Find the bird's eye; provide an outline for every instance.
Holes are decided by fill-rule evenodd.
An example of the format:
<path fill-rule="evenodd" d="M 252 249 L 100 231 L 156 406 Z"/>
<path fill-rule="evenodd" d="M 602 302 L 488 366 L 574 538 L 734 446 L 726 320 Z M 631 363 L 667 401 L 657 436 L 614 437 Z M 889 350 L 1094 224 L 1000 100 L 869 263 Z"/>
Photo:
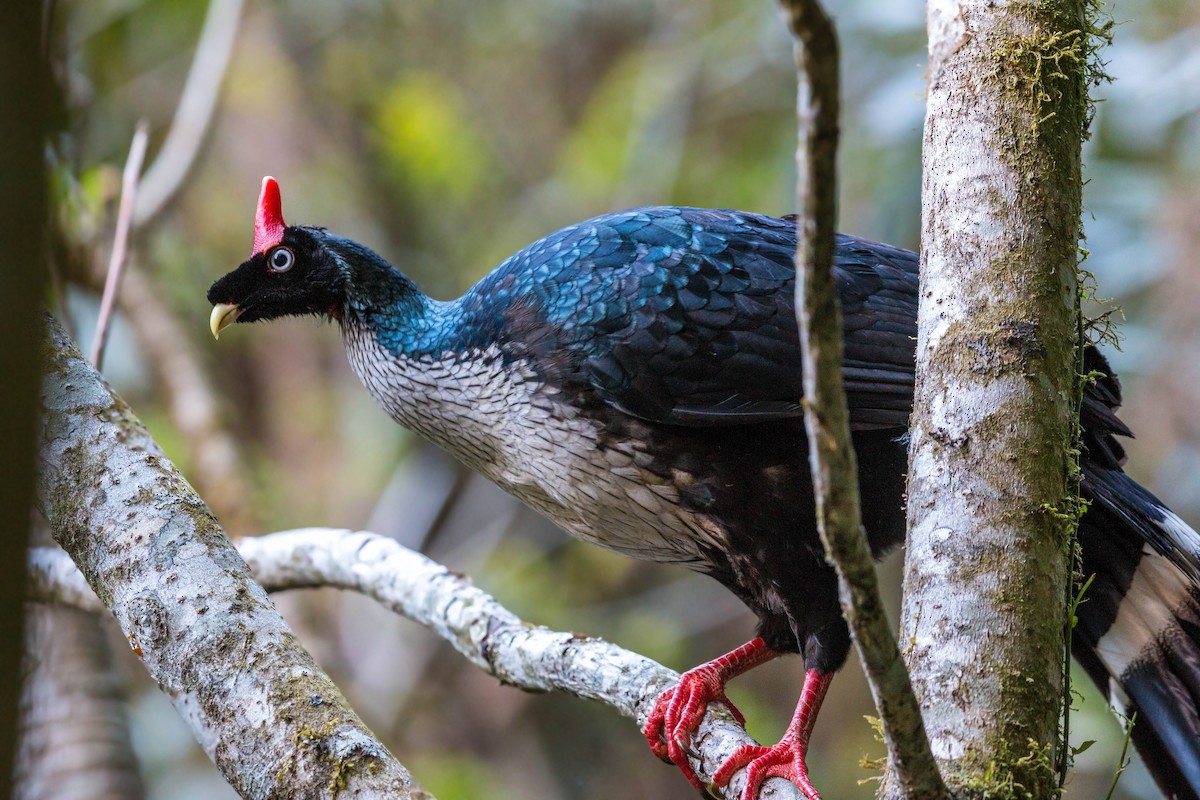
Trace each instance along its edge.
<path fill-rule="evenodd" d="M 288 271 L 294 264 L 295 258 L 292 250 L 286 247 L 276 247 L 268 256 L 267 260 L 269 267 L 273 272 L 280 273 Z"/>

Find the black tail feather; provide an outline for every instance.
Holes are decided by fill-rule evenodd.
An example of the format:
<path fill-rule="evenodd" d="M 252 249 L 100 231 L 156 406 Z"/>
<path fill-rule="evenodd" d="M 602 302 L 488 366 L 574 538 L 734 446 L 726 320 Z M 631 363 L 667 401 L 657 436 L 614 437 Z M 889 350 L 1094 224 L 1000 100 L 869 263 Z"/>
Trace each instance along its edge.
<path fill-rule="evenodd" d="M 1118 681 L 1127 699 L 1124 705 L 1126 715 L 1138 714 L 1134 730 L 1134 744 L 1138 747 L 1160 786 L 1168 797 L 1189 800 L 1200 795 L 1200 762 L 1195 755 L 1200 743 L 1200 715 L 1198 711 L 1197 680 L 1200 676 L 1200 660 L 1195 639 L 1183 641 L 1165 641 L 1158 643 L 1138 661 L 1130 665 Z M 1198 608 L 1193 600 L 1192 612 Z"/>
<path fill-rule="evenodd" d="M 1142 487 L 1120 471 L 1100 468 L 1085 461 L 1084 488 L 1093 503 L 1081 522 L 1079 535 L 1085 575 L 1093 576 L 1093 584 L 1079 610 L 1075 644 L 1076 656 L 1116 710 L 1127 717 L 1137 713 L 1132 738 L 1147 767 L 1167 797 L 1179 800 L 1200 800 L 1200 583 L 1197 579 L 1195 553 L 1182 550 L 1197 541 L 1197 534 Z"/>
<path fill-rule="evenodd" d="M 1186 574 L 1193 585 L 1200 586 L 1200 535 L 1169 509 L 1155 496 L 1119 469 L 1101 469 L 1085 470 L 1085 488 L 1095 502 L 1104 506 L 1135 531 L 1161 555 L 1167 558 Z"/>

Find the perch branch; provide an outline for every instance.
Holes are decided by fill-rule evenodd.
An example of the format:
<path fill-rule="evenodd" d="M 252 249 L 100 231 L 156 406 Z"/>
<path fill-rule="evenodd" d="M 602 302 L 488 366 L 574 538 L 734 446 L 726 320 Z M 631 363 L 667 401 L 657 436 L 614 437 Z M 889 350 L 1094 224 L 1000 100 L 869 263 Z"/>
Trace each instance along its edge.
<path fill-rule="evenodd" d="M 300 588 L 331 587 L 359 592 L 438 634 L 475 665 L 507 684 L 531 691 L 559 691 L 602 702 L 642 725 L 661 692 L 678 681 L 678 674 L 646 658 L 599 639 L 529 625 L 462 576 L 388 538 L 365 532 L 308 528 L 242 540 L 237 547 L 256 578 L 269 592 Z M 83 578 L 64 555 L 47 547 L 33 550 L 30 566 L 32 598 L 95 608 Z M 708 779 L 740 745 L 755 743 L 721 705 L 712 703 L 693 741 L 696 751 L 691 763 L 699 775 Z M 801 797 L 790 782 L 774 779 L 764 784 L 760 800 L 781 800 Z M 737 775 L 728 796 L 738 796 L 743 776 Z"/>
<path fill-rule="evenodd" d="M 880 716 L 889 757 L 906 797 L 937 798 L 947 794 L 929 746 L 915 695 L 882 602 L 873 561 L 861 520 L 855 453 L 851 441 L 841 365 L 843 347 L 841 318 L 832 270 L 836 208 L 836 152 L 838 137 L 839 94 L 838 49 L 835 27 L 816 0 L 783 0 L 782 5 L 796 42 L 798 82 L 798 234 L 796 304 L 801 340 L 805 419 L 819 530 L 827 557 L 837 570 L 840 600 Z"/>
<path fill-rule="evenodd" d="M 58 543 L 69 553 L 95 593 L 112 612 L 132 648 L 229 783 L 246 798 L 327 797 L 430 798 L 367 729 L 283 621 L 209 511 L 127 407 L 76 349 L 57 322 L 45 315 L 49 336 L 43 347 L 43 423 L 39 438 L 38 502 Z"/>

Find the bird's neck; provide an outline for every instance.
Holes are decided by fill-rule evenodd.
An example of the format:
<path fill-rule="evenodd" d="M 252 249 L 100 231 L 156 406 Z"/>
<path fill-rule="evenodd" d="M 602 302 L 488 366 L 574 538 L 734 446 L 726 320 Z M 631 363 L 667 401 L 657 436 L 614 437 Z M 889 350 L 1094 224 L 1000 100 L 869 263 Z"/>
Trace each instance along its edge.
<path fill-rule="evenodd" d="M 442 350 L 448 343 L 453 325 L 445 313 L 447 304 L 433 300 L 393 266 L 371 252 L 370 257 L 359 259 L 351 266 L 352 278 L 346 290 L 342 321 L 346 336 L 370 334 L 390 355 L 416 358 Z"/>
<path fill-rule="evenodd" d="M 487 325 L 479 325 L 473 314 L 463 312 L 467 299 L 444 303 L 430 298 L 394 268 L 375 264 L 367 276 L 357 275 L 354 289 L 348 291 L 342 322 L 343 334 L 352 368 L 379 404 L 399 423 L 439 445 L 477 469 L 487 471 L 490 459 L 487 442 L 495 437 L 499 416 L 481 412 L 495 401 L 494 394 L 507 392 L 503 379 L 501 357 L 495 341 L 487 341 Z"/>

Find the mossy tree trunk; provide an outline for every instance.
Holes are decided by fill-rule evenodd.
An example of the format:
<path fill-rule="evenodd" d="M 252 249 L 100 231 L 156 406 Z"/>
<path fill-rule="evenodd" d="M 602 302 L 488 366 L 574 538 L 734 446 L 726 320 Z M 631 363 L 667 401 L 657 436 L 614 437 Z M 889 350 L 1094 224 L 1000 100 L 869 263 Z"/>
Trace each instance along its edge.
<path fill-rule="evenodd" d="M 1081 142 L 1088 112 L 1085 75 L 1092 41 L 1086 0 L 995 2 L 991 0 L 930 0 L 927 5 L 930 77 L 924 139 L 923 224 L 916 398 L 911 430 L 908 546 L 902 626 L 909 665 L 934 752 L 955 797 L 1054 797 L 1057 787 L 1058 728 L 1063 688 L 1064 624 L 1071 575 L 1074 525 L 1073 398 L 1077 331 L 1076 275 L 1081 206 Z M 883 796 L 897 796 L 886 781 Z"/>

